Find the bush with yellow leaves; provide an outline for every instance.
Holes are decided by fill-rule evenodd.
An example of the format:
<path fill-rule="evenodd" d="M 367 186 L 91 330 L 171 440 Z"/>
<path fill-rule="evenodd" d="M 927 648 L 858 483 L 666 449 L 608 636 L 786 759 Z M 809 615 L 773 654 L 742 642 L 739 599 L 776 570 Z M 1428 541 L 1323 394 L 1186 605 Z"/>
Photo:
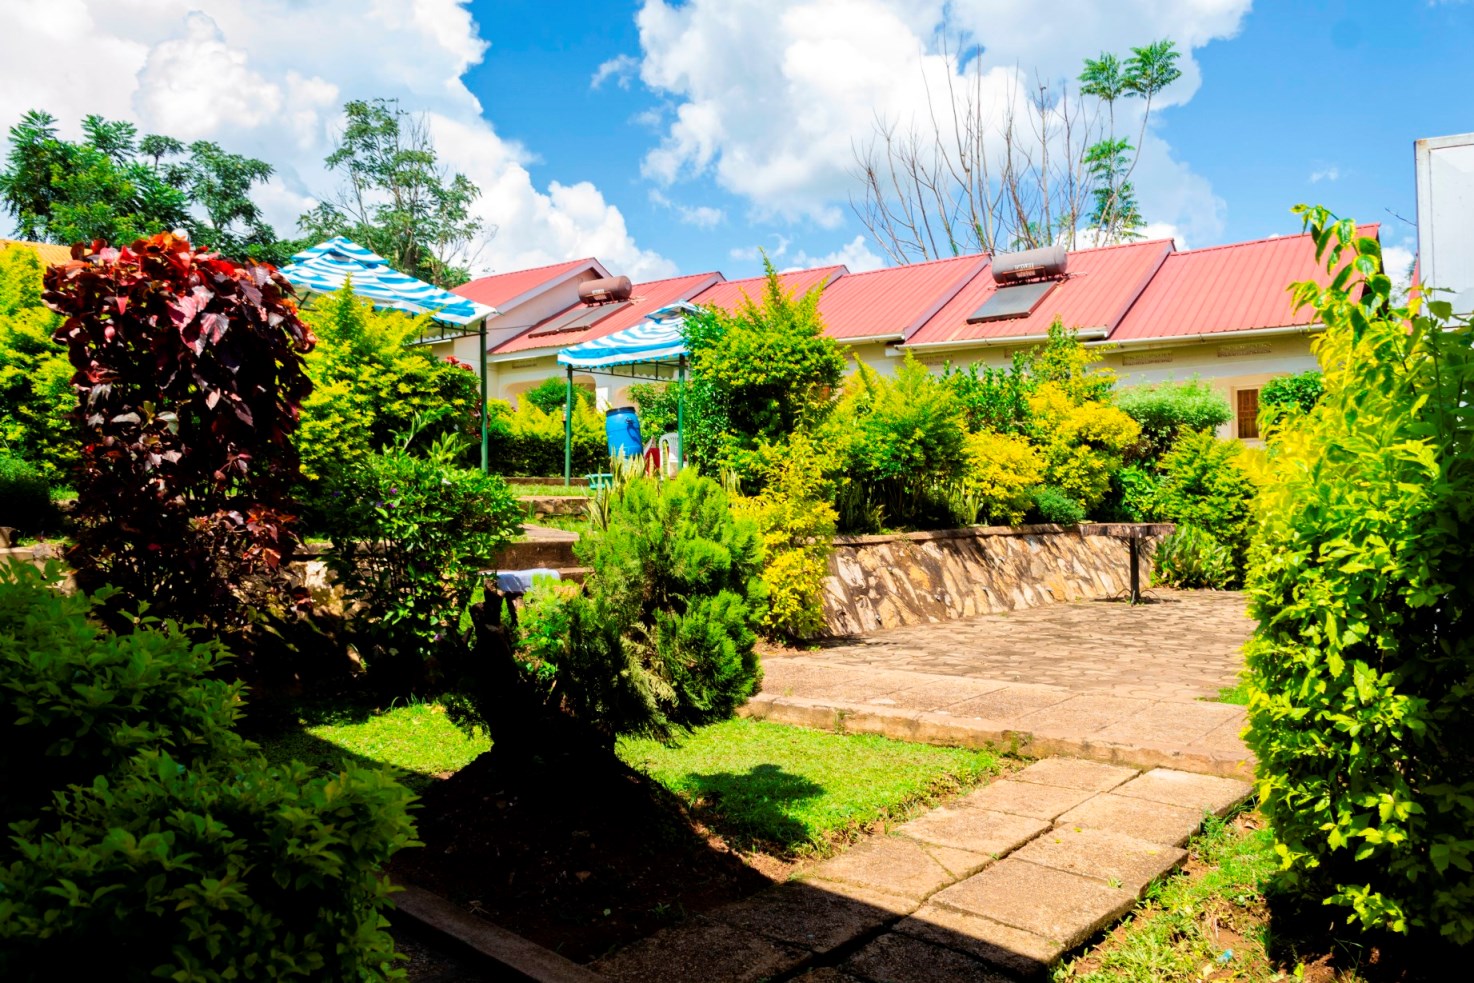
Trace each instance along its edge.
<path fill-rule="evenodd" d="M 1017 525 L 1023 520 L 1033 502 L 1031 491 L 1043 479 L 1044 462 L 1040 453 L 1022 436 L 985 430 L 967 435 L 964 442 L 965 470 L 960 482 L 960 500 L 964 505 L 964 514 L 958 516 L 973 523 L 981 519 L 991 524 Z"/>

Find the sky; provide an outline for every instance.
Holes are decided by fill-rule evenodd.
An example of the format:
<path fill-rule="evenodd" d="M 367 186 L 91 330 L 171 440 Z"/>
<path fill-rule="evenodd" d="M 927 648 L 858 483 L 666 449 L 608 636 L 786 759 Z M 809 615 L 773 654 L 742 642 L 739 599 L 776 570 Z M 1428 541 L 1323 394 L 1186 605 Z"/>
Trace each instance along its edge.
<path fill-rule="evenodd" d="M 1474 89 L 1474 2 L 1399 0 L 1056 0 L 1046 7 L 1031 0 L 560 0 L 69 0 L 0 0 L 9 24 L 0 39 L 0 131 L 31 107 L 48 110 L 74 135 L 83 114 L 96 113 L 188 140 L 207 138 L 274 164 L 278 173 L 257 196 L 280 233 L 292 234 L 296 217 L 337 186 L 324 167 L 347 99 L 385 96 L 426 115 L 443 160 L 482 188 L 478 212 L 495 231 L 471 259 L 477 272 L 501 272 L 591 255 L 636 280 L 717 269 L 734 278 L 759 272 L 761 246 L 781 269 L 844 262 L 855 272 L 885 264 L 852 210 L 854 147 L 869 138 L 877 117 L 905 121 L 925 112 L 925 91 L 958 67 L 943 54 L 943 38 L 958 39 L 988 86 L 1010 84 L 1020 71 L 1065 85 L 1088 57 L 1170 37 L 1182 53 L 1183 76 L 1159 97 L 1134 179 L 1149 232 L 1193 248 L 1300 231 L 1290 206 L 1315 201 L 1361 221 L 1380 221 L 1390 266 L 1410 262 L 1415 243 L 1414 139 L 1474 130 L 1466 93 Z M 1119 128 L 1134 130 L 1134 103 Z"/>

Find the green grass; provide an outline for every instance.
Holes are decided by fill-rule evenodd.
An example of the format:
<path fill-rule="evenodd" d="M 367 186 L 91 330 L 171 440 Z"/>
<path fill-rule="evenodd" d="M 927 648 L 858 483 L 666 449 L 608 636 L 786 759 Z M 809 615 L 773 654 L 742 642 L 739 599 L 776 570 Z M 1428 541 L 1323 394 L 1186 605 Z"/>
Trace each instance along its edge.
<path fill-rule="evenodd" d="M 469 737 L 448 719 L 443 708 L 436 704 L 414 703 L 385 709 L 306 709 L 299 715 L 300 730 L 290 730 L 260 741 L 267 758 L 277 763 L 295 758 L 323 771 L 336 771 L 346 759 L 375 764 L 390 768 L 404 785 L 418 791 L 429 785 L 437 775 L 459 770 L 490 746 L 485 736 Z"/>
<path fill-rule="evenodd" d="M 1220 689 L 1215 701 L 1227 704 L 1242 705 L 1246 706 L 1249 702 L 1248 681 L 1242 677 L 1234 686 Z"/>
<path fill-rule="evenodd" d="M 997 758 L 989 752 L 898 742 L 872 735 L 840 735 L 739 718 L 702 728 L 670 747 L 649 739 L 622 739 L 617 746 L 620 757 L 687 801 L 695 816 L 737 846 L 786 854 L 823 853 L 878 821 L 904 819 L 946 795 L 978 784 L 1001 769 Z"/>
<path fill-rule="evenodd" d="M 508 487 L 512 494 L 516 496 L 559 497 L 587 497 L 591 493 L 589 487 L 585 485 L 564 486 L 560 485 L 523 484 L 509 482 Z"/>
<path fill-rule="evenodd" d="M 618 756 L 685 800 L 695 817 L 736 846 L 788 855 L 823 853 L 881 820 L 901 821 L 947 795 L 980 783 L 1000 770 L 998 759 L 988 752 L 898 742 L 871 735 L 840 735 L 738 718 L 699 729 L 670 746 L 648 739 L 621 739 Z M 336 770 L 346 758 L 390 767 L 408 788 L 423 789 L 439 774 L 456 771 L 490 746 L 484 737 L 470 738 L 452 723 L 439 705 L 418 703 L 385 709 L 307 710 L 300 712 L 300 727 L 260 741 L 269 759 L 280 762 L 294 757 L 324 771 Z"/>

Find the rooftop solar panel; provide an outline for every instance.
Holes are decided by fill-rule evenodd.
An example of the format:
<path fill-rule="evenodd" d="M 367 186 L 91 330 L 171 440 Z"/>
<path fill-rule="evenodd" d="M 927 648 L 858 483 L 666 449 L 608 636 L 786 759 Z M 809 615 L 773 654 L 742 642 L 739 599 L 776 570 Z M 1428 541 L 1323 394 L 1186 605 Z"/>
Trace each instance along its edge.
<path fill-rule="evenodd" d="M 988 298 L 980 308 L 966 319 L 971 324 L 1027 317 L 1058 284 L 1059 280 L 1048 280 L 1000 287 Z"/>
<path fill-rule="evenodd" d="M 580 330 L 593 324 L 618 310 L 628 307 L 629 302 L 615 304 L 610 304 L 588 307 L 580 305 L 558 315 L 529 333 L 527 337 L 538 337 Z"/>

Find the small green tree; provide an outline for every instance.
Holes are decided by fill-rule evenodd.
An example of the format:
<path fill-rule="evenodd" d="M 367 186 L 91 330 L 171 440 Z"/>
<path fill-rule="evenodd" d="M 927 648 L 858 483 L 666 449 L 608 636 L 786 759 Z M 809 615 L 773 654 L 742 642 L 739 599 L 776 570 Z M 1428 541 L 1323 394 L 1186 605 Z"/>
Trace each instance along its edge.
<path fill-rule="evenodd" d="M 1209 430 L 1189 430 L 1183 432 L 1174 446 L 1161 460 L 1161 476 L 1156 486 L 1151 508 L 1152 519 L 1192 526 L 1208 534 L 1227 551 L 1231 566 L 1227 584 L 1235 587 L 1241 582 L 1255 519 L 1255 501 L 1258 489 L 1245 464 L 1246 448 L 1237 440 L 1220 440 Z"/>
<path fill-rule="evenodd" d="M 550 378 L 522 394 L 520 399 L 530 402 L 546 414 L 562 416 L 567 404 L 567 383 L 565 379 Z M 573 393 L 576 406 L 582 405 L 591 407 L 595 405 L 595 392 L 590 388 L 574 384 Z"/>
<path fill-rule="evenodd" d="M 50 483 L 69 483 L 79 458 L 73 413 L 77 400 L 71 384 L 72 369 L 64 346 L 52 339 L 62 320 L 41 302 L 43 265 L 33 250 L 20 246 L 0 247 L 0 448 L 33 464 Z"/>
<path fill-rule="evenodd" d="M 1180 382 L 1168 381 L 1119 388 L 1115 393 L 1114 404 L 1134 419 L 1141 428 L 1141 440 L 1133 455 L 1134 459 L 1154 462 L 1169 450 L 1181 431 L 1212 431 L 1230 421 L 1231 412 L 1227 399 L 1223 394 L 1198 378 Z"/>
<path fill-rule="evenodd" d="M 1313 308 L 1325 331 L 1314 345 L 1324 373 L 1324 394 L 1312 410 L 1271 439 L 1262 531 L 1256 539 L 1248 588 L 1257 628 L 1246 652 L 1250 687 L 1248 744 L 1257 757 L 1258 790 L 1287 879 L 1369 927 L 1442 936 L 1461 945 L 1474 941 L 1474 728 L 1474 580 L 1468 573 L 1474 537 L 1474 435 L 1469 414 L 1474 398 L 1474 326 L 1445 302 L 1416 296 L 1398 307 L 1377 240 L 1357 237 L 1354 223 L 1302 205 L 1299 209 L 1332 276 L 1328 284 L 1297 283 L 1296 303 Z"/>

